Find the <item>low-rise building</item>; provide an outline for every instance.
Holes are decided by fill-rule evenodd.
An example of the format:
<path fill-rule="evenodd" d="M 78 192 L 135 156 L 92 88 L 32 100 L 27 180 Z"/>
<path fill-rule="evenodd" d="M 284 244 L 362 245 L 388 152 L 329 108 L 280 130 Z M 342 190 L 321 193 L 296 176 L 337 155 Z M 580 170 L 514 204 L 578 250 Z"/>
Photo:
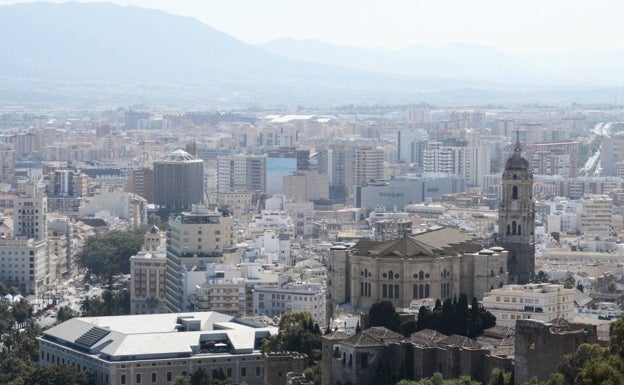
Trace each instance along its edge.
<path fill-rule="evenodd" d="M 553 284 L 527 284 L 523 285 L 506 285 L 500 288 L 492 290 L 483 297 L 483 306 L 495 316 L 497 325 L 515 327 L 516 321 L 522 319 L 532 319 L 547 322 L 558 318 L 569 319 L 573 318 L 574 304 L 574 289 L 566 289 L 563 285 Z"/>
<path fill-rule="evenodd" d="M 319 325 L 321 327 L 327 324 L 326 313 L 326 294 L 321 284 L 309 283 L 287 283 L 278 287 L 262 286 L 257 286 L 254 288 L 253 301 L 253 307 L 254 315 L 265 315 L 271 317 L 279 317 L 286 313 L 301 311 L 308 311 Z"/>
<path fill-rule="evenodd" d="M 197 312 L 101 317 L 74 318 L 44 331 L 39 339 L 39 350 L 40 364 L 44 366 L 67 365 L 92 371 L 97 385 L 170 384 L 178 376 L 188 377 L 197 369 L 204 368 L 213 379 L 225 376 L 235 383 L 246 383 L 250 385 L 273 384 L 286 384 L 288 372 L 302 373 L 308 358 L 300 353 L 263 354 L 259 349 L 263 339 L 277 333 L 277 327 L 267 327 L 215 312 Z"/>

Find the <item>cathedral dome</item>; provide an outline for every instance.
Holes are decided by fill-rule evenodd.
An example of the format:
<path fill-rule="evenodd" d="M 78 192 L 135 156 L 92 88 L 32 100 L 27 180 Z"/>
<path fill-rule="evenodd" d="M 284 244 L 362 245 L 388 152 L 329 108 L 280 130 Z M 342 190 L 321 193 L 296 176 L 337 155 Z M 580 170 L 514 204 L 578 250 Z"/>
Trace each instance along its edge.
<path fill-rule="evenodd" d="M 522 150 L 521 145 L 519 141 L 517 141 L 516 146 L 514 150 L 514 154 L 507 160 L 505 167 L 506 170 L 528 170 L 530 166 L 528 161 L 522 154 Z"/>

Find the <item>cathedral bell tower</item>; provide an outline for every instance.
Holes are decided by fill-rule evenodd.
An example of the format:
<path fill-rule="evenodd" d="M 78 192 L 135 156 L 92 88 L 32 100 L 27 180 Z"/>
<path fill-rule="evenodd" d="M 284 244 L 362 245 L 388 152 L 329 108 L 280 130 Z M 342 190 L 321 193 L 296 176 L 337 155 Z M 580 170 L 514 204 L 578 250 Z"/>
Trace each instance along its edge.
<path fill-rule="evenodd" d="M 517 132 L 517 139 L 513 155 L 507 161 L 502 176 L 502 197 L 499 212 L 499 244 L 508 251 L 508 261 L 509 283 L 523 284 L 528 282 L 534 277 L 535 263 L 535 207 L 532 195 L 533 191 L 533 174 L 528 161 L 522 154 L 522 147 Z"/>

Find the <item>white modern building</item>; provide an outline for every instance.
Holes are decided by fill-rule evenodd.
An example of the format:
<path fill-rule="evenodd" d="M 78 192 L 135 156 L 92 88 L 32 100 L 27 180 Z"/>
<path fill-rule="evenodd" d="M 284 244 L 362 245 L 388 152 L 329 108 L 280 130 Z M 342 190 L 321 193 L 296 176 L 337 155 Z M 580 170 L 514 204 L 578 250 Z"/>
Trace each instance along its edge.
<path fill-rule="evenodd" d="M 44 366 L 59 365 L 75 366 L 79 371 L 88 370 L 92 372 L 98 385 L 169 384 L 178 376 L 188 377 L 198 368 L 204 368 L 213 379 L 225 376 L 235 383 L 246 383 L 250 385 L 259 385 L 267 383 L 278 383 L 266 377 L 280 373 L 286 384 L 286 372 L 298 370 L 293 364 L 299 359 L 291 355 L 291 365 L 271 368 L 271 358 L 259 350 L 263 339 L 277 333 L 277 328 L 260 325 L 215 312 L 196 312 L 192 313 L 178 313 L 100 317 L 74 318 L 44 331 L 39 340 L 40 364 Z M 277 365 L 284 365 L 284 359 Z"/>
<path fill-rule="evenodd" d="M 524 285 L 506 285 L 500 288 L 492 290 L 484 295 L 482 303 L 485 308 L 496 316 L 496 323 L 501 326 L 514 327 L 517 319 L 533 319 L 548 322 L 558 318 L 572 319 L 574 310 L 574 288 L 566 289 L 563 285 L 553 284 L 526 284 Z"/>
<path fill-rule="evenodd" d="M 254 315 L 265 315 L 271 317 L 279 317 L 287 313 L 301 311 L 309 311 L 320 327 L 327 324 L 326 313 L 326 294 L 321 284 L 311 283 L 287 283 L 278 287 L 260 286 L 255 286 L 253 297 L 253 309 Z"/>

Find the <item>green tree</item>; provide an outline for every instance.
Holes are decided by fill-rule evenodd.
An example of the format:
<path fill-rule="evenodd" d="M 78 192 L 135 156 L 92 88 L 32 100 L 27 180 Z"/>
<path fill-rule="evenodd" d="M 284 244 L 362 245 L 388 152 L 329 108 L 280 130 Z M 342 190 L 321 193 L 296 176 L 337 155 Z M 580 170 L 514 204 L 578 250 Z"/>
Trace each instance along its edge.
<path fill-rule="evenodd" d="M 313 365 L 305 369 L 303 372 L 304 377 L 308 380 L 313 382 L 314 384 L 315 385 L 321 385 L 322 381 L 322 371 L 323 369 L 321 363 L 317 360 Z"/>
<path fill-rule="evenodd" d="M 383 302 L 376 303 L 372 305 L 369 311 L 369 320 L 371 326 L 382 326 L 393 331 L 397 332 L 401 332 L 400 323 L 400 318 L 393 305 L 391 301 L 381 301 Z"/>
<path fill-rule="evenodd" d="M 13 303 L 12 309 L 12 313 L 15 320 L 19 325 L 23 325 L 33 314 L 33 307 L 28 301 L 24 300 L 20 300 L 19 302 Z"/>
<path fill-rule="evenodd" d="M 190 380 L 190 385 L 210 385 L 210 377 L 208 373 L 205 368 L 199 366 L 196 370 L 191 373 Z"/>
<path fill-rule="evenodd" d="M 27 378 L 25 383 L 31 385 L 57 385 L 61 384 L 66 385 L 91 385 L 96 383 L 92 375 L 85 371 L 80 372 L 75 368 L 67 365 L 45 366 L 39 366 L 37 365 Z"/>
<path fill-rule="evenodd" d="M 321 334 L 319 328 L 314 327 L 314 320 L 309 312 L 304 311 L 285 314 L 280 320 L 278 334 L 272 336 L 264 340 L 262 350 L 266 352 L 292 351 L 308 354 L 310 366 L 315 360 L 320 360 L 321 346 Z"/>
<path fill-rule="evenodd" d="M 94 236 L 87 238 L 83 247 L 76 257 L 79 266 L 88 269 L 88 274 L 94 274 L 100 279 L 104 278 L 108 280 L 109 284 L 112 284 L 112 278 L 118 273 L 127 274 L 130 272 L 129 258 L 137 253 L 143 245 L 146 228 L 135 229 L 137 230 L 125 231 L 114 230 L 104 235 Z"/>
<path fill-rule="evenodd" d="M 57 320 L 60 324 L 61 323 L 70 319 L 79 316 L 78 312 L 74 311 L 71 307 L 67 306 L 63 306 L 58 309 L 57 316 Z"/>

